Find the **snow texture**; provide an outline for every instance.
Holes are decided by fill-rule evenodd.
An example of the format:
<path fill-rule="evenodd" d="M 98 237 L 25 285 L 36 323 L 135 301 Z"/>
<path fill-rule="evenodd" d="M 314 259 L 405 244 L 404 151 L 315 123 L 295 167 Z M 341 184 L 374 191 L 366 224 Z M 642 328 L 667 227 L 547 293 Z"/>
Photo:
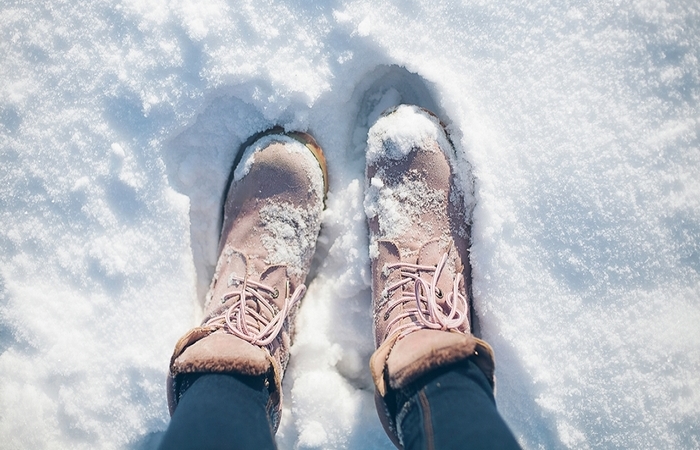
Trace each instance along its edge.
<path fill-rule="evenodd" d="M 445 203 L 447 194 L 443 191 L 430 188 L 422 179 L 412 179 L 411 174 L 406 174 L 393 186 L 382 189 L 384 183 L 380 177 L 372 177 L 365 200 L 365 211 L 368 217 L 378 217 L 379 231 L 377 238 L 382 239 L 394 239 L 403 234 L 414 223 L 419 220 L 419 216 L 422 211 L 437 209 L 437 206 Z"/>
<path fill-rule="evenodd" d="M 442 149 L 452 149 L 442 132 L 437 119 L 419 111 L 416 106 L 403 106 L 397 109 L 391 109 L 372 126 L 368 133 L 366 158 L 367 162 L 376 162 L 381 155 L 392 160 L 398 160 L 404 157 L 417 146 L 429 149 L 434 148 L 429 144 L 436 141 Z M 394 93 L 386 93 L 388 97 Z"/>
<path fill-rule="evenodd" d="M 310 261 L 321 224 L 318 218 L 322 203 L 318 201 L 319 208 L 298 208 L 289 203 L 274 204 L 266 205 L 260 209 L 260 216 L 263 223 L 263 231 L 260 239 L 268 254 L 265 262 L 270 265 L 277 264 L 287 265 L 290 273 L 303 276 L 302 268 Z M 319 191 L 322 191 L 322 179 Z M 321 200 L 320 195 L 316 199 Z"/>
<path fill-rule="evenodd" d="M 369 252 L 370 258 L 376 258 L 378 254 L 377 239 L 395 240 L 405 233 L 412 226 L 420 230 L 419 235 L 434 236 L 435 231 L 432 227 L 432 223 L 445 223 L 450 219 L 442 212 L 448 200 L 456 209 L 465 211 L 464 220 L 456 231 L 464 238 L 468 238 L 468 227 L 471 222 L 471 213 L 474 203 L 465 204 L 465 189 L 473 190 L 473 180 L 470 167 L 463 173 L 459 185 L 450 191 L 450 199 L 447 198 L 447 192 L 431 188 L 420 175 L 414 170 L 403 173 L 398 177 L 391 176 L 391 165 L 405 157 L 413 150 L 419 148 L 428 152 L 442 152 L 447 158 L 451 168 L 456 166 L 455 153 L 438 119 L 411 105 L 402 105 L 397 108 L 390 108 L 368 131 L 366 161 L 376 168 L 376 173 L 366 182 L 364 205 L 366 216 L 370 219 L 377 217 L 378 233 L 370 238 Z M 420 215 L 427 210 L 440 216 L 433 221 L 421 221 Z M 410 248 L 400 248 L 402 252 L 410 251 Z M 376 164 L 383 157 L 384 163 Z"/>
<path fill-rule="evenodd" d="M 154 449 L 168 423 L 164 379 L 175 340 L 200 320 L 201 306 L 215 265 L 222 196 L 236 152 L 250 136 L 276 125 L 313 134 L 329 159 L 330 189 L 308 291 L 302 304 L 285 388 L 285 410 L 277 438 L 280 448 L 392 448 L 375 415 L 367 363 L 372 350 L 367 226 L 363 206 L 367 130 L 385 108 L 406 101 L 432 110 L 447 124 L 462 172 L 471 167 L 475 180 L 472 237 L 473 294 L 482 336 L 496 349 L 498 407 L 524 448 L 700 448 L 700 107 L 700 4 L 694 0 L 557 2 L 553 0 L 455 1 L 333 1 L 121 0 L 8 2 L 0 4 L 0 402 L 0 448 Z"/>

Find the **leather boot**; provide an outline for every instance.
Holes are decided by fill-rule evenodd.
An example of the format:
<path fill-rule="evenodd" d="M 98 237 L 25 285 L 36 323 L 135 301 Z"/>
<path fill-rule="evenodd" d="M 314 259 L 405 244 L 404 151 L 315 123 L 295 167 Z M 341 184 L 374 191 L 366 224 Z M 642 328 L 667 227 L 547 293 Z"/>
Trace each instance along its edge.
<path fill-rule="evenodd" d="M 265 377 L 270 395 L 267 410 L 274 431 L 278 428 L 282 402 L 282 380 L 288 361 L 295 317 L 306 288 L 304 284 L 316 246 L 327 187 L 327 172 L 323 153 L 312 137 L 304 133 L 286 133 L 276 130 L 262 136 L 247 147 L 234 171 L 224 206 L 224 215 L 219 247 L 219 258 L 205 303 L 203 324 L 187 332 L 177 343 L 171 360 L 168 387 L 168 397 L 171 414 L 175 410 L 179 397 L 177 377 L 181 374 L 200 372 L 229 373 Z"/>
<path fill-rule="evenodd" d="M 395 444 L 399 447 L 394 420 L 395 406 L 390 399 L 395 391 L 403 388 L 432 370 L 471 358 L 494 385 L 494 362 L 491 346 L 471 334 L 469 291 L 471 279 L 468 252 L 470 230 L 464 193 L 455 170 L 456 158 L 453 146 L 440 121 L 432 113 L 414 106 L 402 105 L 384 113 L 369 131 L 367 156 L 365 210 L 369 221 L 372 274 L 373 311 L 376 349 L 370 360 L 370 367 L 376 388 L 377 409 L 382 423 Z"/>

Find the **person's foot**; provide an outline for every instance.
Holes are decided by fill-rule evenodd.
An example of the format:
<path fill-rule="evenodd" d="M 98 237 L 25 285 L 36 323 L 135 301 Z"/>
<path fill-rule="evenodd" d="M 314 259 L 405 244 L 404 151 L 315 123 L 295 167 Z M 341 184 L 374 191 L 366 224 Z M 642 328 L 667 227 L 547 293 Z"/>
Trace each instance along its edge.
<path fill-rule="evenodd" d="M 471 357 L 493 383 L 493 360 L 491 347 L 471 334 L 468 290 L 471 282 L 468 254 L 469 227 L 462 185 L 456 172 L 454 149 L 441 123 L 433 114 L 414 106 L 402 105 L 384 113 L 369 131 L 367 157 L 365 207 L 370 229 L 370 254 L 373 278 L 372 290 L 376 350 L 369 363 L 377 391 L 377 403 L 381 418 L 390 435 L 395 438 L 392 406 L 386 397 L 392 391 L 401 389 L 430 371 Z"/>
<path fill-rule="evenodd" d="M 322 151 L 310 135 L 302 133 L 266 133 L 245 149 L 239 164 L 235 167 L 225 203 L 218 262 L 206 300 L 202 325 L 189 331 L 177 344 L 171 361 L 169 383 L 169 401 L 172 413 L 179 398 L 177 375 L 198 372 L 232 373 L 254 376 L 264 376 L 269 383 L 270 399 L 267 409 L 274 429 L 278 426 L 281 407 L 281 381 L 288 362 L 295 315 L 306 288 L 304 283 L 310 267 L 320 229 L 327 178 L 326 164 Z"/>

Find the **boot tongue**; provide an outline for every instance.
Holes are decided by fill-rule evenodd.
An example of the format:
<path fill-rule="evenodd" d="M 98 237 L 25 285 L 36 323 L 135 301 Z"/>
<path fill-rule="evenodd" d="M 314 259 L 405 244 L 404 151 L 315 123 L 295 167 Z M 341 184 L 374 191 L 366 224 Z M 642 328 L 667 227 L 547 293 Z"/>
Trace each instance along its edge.
<path fill-rule="evenodd" d="M 439 240 L 434 240 L 428 242 L 422 246 L 418 252 L 417 260 L 417 264 L 421 265 L 436 266 L 439 262 L 445 252 L 444 248 L 441 248 Z"/>
<path fill-rule="evenodd" d="M 231 274 L 237 275 L 243 278 L 247 272 L 247 268 L 248 264 L 245 255 L 238 251 L 228 246 L 224 251 L 224 253 L 227 257 L 228 266 L 226 270 Z M 231 280 L 228 283 L 229 287 L 231 284 Z"/>
<path fill-rule="evenodd" d="M 209 294 L 218 299 L 233 286 L 238 286 L 240 283 L 236 276 L 243 278 L 245 276 L 248 264 L 245 255 L 229 246 L 226 246 L 222 252 L 225 259 L 220 260 L 219 265 L 216 270 L 218 274 L 222 274 L 225 278 L 219 278 L 215 290 Z"/>
<path fill-rule="evenodd" d="M 287 267 L 282 265 L 275 265 L 267 267 L 260 276 L 260 282 L 265 285 L 277 289 L 278 295 L 271 300 L 280 308 L 283 304 L 285 299 L 291 295 L 291 292 L 288 292 L 287 280 L 289 280 Z M 294 289 L 295 287 L 290 286 L 289 289 Z"/>
<path fill-rule="evenodd" d="M 232 276 L 243 277 L 247 276 L 251 280 L 258 281 L 273 288 L 277 287 L 279 294 L 279 299 L 284 300 L 286 293 L 286 281 L 288 278 L 288 271 L 286 266 L 280 265 L 276 265 L 268 266 L 260 259 L 253 258 L 249 259 L 241 252 L 228 247 L 223 252 L 228 256 L 227 261 L 228 265 L 227 270 L 230 275 L 227 284 L 227 288 L 239 283 Z"/>
<path fill-rule="evenodd" d="M 438 265 L 446 250 L 439 240 L 434 240 L 426 243 L 420 250 L 418 256 L 418 265 L 432 266 L 434 267 Z M 452 284 L 454 280 L 455 274 L 453 265 L 449 258 L 441 272 L 437 285 L 444 293 L 450 292 L 453 288 Z"/>

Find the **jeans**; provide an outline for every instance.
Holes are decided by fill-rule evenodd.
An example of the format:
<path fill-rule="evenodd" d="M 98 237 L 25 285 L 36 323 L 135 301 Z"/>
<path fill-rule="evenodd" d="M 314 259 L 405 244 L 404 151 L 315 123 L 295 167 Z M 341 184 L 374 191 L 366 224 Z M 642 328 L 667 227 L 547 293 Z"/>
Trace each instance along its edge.
<path fill-rule="evenodd" d="M 276 449 L 276 444 L 266 411 L 268 396 L 262 377 L 249 377 L 237 375 L 207 373 L 182 375 L 178 378 L 179 390 L 182 394 L 159 448 L 160 450 L 189 449 L 233 449 Z"/>
<path fill-rule="evenodd" d="M 492 389 L 483 372 L 470 360 L 462 362 L 433 371 L 396 394 L 396 422 L 399 438 L 405 450 L 432 449 L 520 449 L 519 445 L 497 410 Z"/>
<path fill-rule="evenodd" d="M 423 449 L 520 449 L 517 441 L 497 411 L 491 387 L 482 372 L 469 360 L 430 373 L 396 394 L 396 420 L 400 438 L 406 450 Z M 180 377 L 182 396 L 160 446 L 160 450 L 183 449 L 275 449 L 275 441 L 266 413 L 267 392 L 262 379 L 228 374 L 192 374 Z"/>

